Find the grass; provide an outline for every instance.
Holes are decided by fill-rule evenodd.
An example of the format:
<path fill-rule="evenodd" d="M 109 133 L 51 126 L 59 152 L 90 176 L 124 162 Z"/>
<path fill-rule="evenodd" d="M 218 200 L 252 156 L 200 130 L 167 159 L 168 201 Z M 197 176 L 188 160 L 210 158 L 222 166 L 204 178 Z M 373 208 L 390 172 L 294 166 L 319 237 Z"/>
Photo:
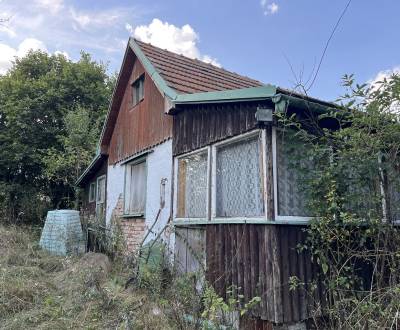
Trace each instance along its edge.
<path fill-rule="evenodd" d="M 86 255 L 82 258 L 74 257 L 62 257 L 52 256 L 41 250 L 38 245 L 40 231 L 30 228 L 4 227 L 0 226 L 0 327 L 4 329 L 173 329 L 178 327 L 175 319 L 177 315 L 171 316 L 166 310 L 166 299 L 159 299 L 142 289 L 131 289 L 125 290 L 124 286 L 128 277 L 128 270 L 119 262 L 110 263 L 104 255 Z"/>

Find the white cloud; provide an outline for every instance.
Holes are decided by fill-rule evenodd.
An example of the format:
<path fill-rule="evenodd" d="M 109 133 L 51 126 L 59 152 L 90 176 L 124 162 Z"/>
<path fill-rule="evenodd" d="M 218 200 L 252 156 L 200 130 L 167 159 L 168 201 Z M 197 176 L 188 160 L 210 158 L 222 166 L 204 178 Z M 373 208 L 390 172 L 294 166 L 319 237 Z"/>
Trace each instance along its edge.
<path fill-rule="evenodd" d="M 261 0 L 260 3 L 261 7 L 263 11 L 264 15 L 272 15 L 277 13 L 279 9 L 279 5 L 277 3 L 273 2 L 269 3 L 269 1 L 267 0 Z"/>
<path fill-rule="evenodd" d="M 66 51 L 73 56 L 79 56 L 79 51 L 84 50 L 93 54 L 97 59 L 101 56 L 115 65 L 119 67 L 121 54 L 121 38 L 126 40 L 127 34 L 123 23 L 129 20 L 134 23 L 142 14 L 144 10 L 137 6 L 117 6 L 113 3 L 107 2 L 108 7 L 104 9 L 99 9 L 94 6 L 92 8 L 82 9 L 82 1 L 78 3 L 64 0 L 0 0 L 0 17 L 11 18 L 4 26 L 0 26 L 0 42 L 15 48 L 19 45 L 15 44 L 32 35 L 41 40 L 49 47 L 51 52 L 58 50 Z"/>
<path fill-rule="evenodd" d="M 197 46 L 199 39 L 198 35 L 191 26 L 187 24 L 180 27 L 167 23 L 155 18 L 149 25 L 144 25 L 138 26 L 133 30 L 132 26 L 128 24 L 125 26 L 128 31 L 132 33 L 132 29 L 134 37 L 142 41 L 167 50 L 192 58 L 196 58 L 219 67 L 221 66 L 216 59 L 208 55 L 201 54 Z"/>
<path fill-rule="evenodd" d="M 372 92 L 377 91 L 385 80 L 389 82 L 392 78 L 393 75 L 396 74 L 400 75 L 400 65 L 392 68 L 391 69 L 383 70 L 377 73 L 375 77 L 371 79 L 367 82 L 369 84 L 370 88 L 370 92 Z M 390 104 L 390 105 L 387 111 L 393 113 L 400 115 L 400 101 L 396 100 Z"/>
<path fill-rule="evenodd" d="M 90 27 L 94 28 L 105 27 L 115 24 L 119 21 L 123 14 L 118 10 L 108 10 L 93 12 L 80 12 L 76 11 L 72 6 L 70 9 L 70 13 L 73 23 L 73 27 L 76 29 L 83 28 L 81 29 L 86 29 Z"/>
<path fill-rule="evenodd" d="M 379 82 L 381 82 L 385 80 L 386 79 L 388 80 L 394 74 L 400 74 L 400 65 L 398 66 L 396 66 L 391 69 L 379 71 L 374 78 L 369 80 L 368 82 L 371 86 L 373 89 L 377 89 L 379 86 Z"/>
<path fill-rule="evenodd" d="M 17 57 L 22 57 L 26 55 L 30 50 L 38 50 L 47 51 L 47 49 L 43 42 L 37 39 L 33 38 L 25 38 L 19 45 L 16 49 L 9 46 L 9 45 L 0 42 L 0 74 L 5 74 L 8 69 L 12 67 L 12 61 Z"/>
<path fill-rule="evenodd" d="M 57 55 L 61 55 L 63 56 L 67 59 L 71 59 L 70 58 L 69 54 L 65 51 L 60 51 L 58 50 L 54 52 L 54 55 L 59 56 Z"/>
<path fill-rule="evenodd" d="M 53 15 L 54 15 L 60 12 L 64 7 L 64 0 L 35 0 L 36 5 L 40 8 L 47 10 Z"/>

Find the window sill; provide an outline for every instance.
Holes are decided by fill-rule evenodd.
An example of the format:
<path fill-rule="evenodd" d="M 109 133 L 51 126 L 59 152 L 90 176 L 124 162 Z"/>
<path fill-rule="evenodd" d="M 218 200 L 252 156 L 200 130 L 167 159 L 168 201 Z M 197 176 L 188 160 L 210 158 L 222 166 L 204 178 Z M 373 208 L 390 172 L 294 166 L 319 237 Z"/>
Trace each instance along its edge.
<path fill-rule="evenodd" d="M 296 225 L 300 226 L 309 224 L 309 220 L 297 219 L 299 220 L 278 220 L 272 221 L 274 220 L 259 219 L 255 218 L 255 219 L 248 218 L 248 219 L 242 218 L 244 219 L 236 219 L 238 218 L 232 219 L 233 218 L 221 219 L 208 220 L 202 219 L 183 219 L 179 218 L 174 220 L 173 223 L 174 226 L 181 226 L 200 225 L 204 225 L 227 224 L 251 224 L 274 225 Z"/>
<path fill-rule="evenodd" d="M 137 213 L 133 214 L 126 214 L 122 215 L 122 218 L 144 218 L 144 213 Z"/>

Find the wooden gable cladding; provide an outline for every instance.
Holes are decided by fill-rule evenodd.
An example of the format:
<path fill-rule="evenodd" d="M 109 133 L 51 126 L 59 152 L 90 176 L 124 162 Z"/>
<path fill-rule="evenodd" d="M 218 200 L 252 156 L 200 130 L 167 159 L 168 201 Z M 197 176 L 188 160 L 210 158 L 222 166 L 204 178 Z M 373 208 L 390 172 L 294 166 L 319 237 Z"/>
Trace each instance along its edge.
<path fill-rule="evenodd" d="M 243 224 L 210 224 L 206 226 L 206 257 L 207 265 L 206 278 L 212 284 L 219 295 L 226 298 L 226 291 L 232 287 L 241 288 L 239 293 L 243 294 L 245 303 L 256 296 L 261 297 L 261 302 L 252 312 L 253 317 L 277 323 L 291 323 L 309 319 L 317 309 L 327 307 L 323 287 L 318 277 L 319 269 L 311 260 L 311 256 L 305 251 L 299 253 L 297 245 L 303 243 L 306 237 L 302 226 L 295 226 Z M 291 276 L 296 276 L 304 285 L 290 291 L 290 280 Z M 316 284 L 316 290 L 311 290 L 312 284 Z"/>
<path fill-rule="evenodd" d="M 124 68 L 131 72 L 124 89 L 122 98 L 115 125 L 111 138 L 109 146 L 109 163 L 114 164 L 144 150 L 148 149 L 169 139 L 172 135 L 172 118 L 164 113 L 164 98 L 155 85 L 151 78 L 145 71 L 139 60 L 135 58 L 131 66 Z M 132 83 L 145 73 L 144 90 L 144 99 L 134 106 L 132 104 Z"/>
<path fill-rule="evenodd" d="M 268 101 L 255 101 L 251 102 L 243 102 L 221 103 L 179 106 L 176 110 L 180 111 L 173 116 L 173 155 L 177 155 L 192 151 L 218 141 L 244 133 L 257 127 L 258 125 L 255 115 L 258 106 L 271 107 Z"/>

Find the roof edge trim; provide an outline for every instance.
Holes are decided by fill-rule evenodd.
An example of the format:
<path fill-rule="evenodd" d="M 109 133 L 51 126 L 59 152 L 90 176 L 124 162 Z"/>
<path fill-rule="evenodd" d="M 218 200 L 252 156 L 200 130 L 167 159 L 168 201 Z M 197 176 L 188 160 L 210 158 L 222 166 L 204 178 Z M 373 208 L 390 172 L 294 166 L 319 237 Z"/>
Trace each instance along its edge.
<path fill-rule="evenodd" d="M 225 102 L 245 100 L 251 100 L 264 99 L 273 97 L 276 93 L 276 87 L 272 85 L 267 84 L 262 86 L 230 90 L 226 90 L 213 92 L 207 92 L 188 94 L 179 94 L 173 103 L 175 104 L 187 104 L 210 103 Z"/>
<path fill-rule="evenodd" d="M 104 155 L 99 152 L 97 152 L 95 156 L 92 160 L 91 162 L 84 171 L 79 177 L 76 181 L 74 185 L 79 186 L 80 184 L 86 176 L 90 171 L 97 163 L 99 161 L 103 158 Z"/>
<path fill-rule="evenodd" d="M 179 95 L 171 88 L 167 84 L 165 80 L 163 79 L 149 59 L 145 55 L 138 44 L 136 43 L 134 38 L 130 37 L 129 40 L 129 45 L 133 51 L 144 67 L 146 72 L 149 74 L 155 84 L 162 94 L 173 100 Z"/>

